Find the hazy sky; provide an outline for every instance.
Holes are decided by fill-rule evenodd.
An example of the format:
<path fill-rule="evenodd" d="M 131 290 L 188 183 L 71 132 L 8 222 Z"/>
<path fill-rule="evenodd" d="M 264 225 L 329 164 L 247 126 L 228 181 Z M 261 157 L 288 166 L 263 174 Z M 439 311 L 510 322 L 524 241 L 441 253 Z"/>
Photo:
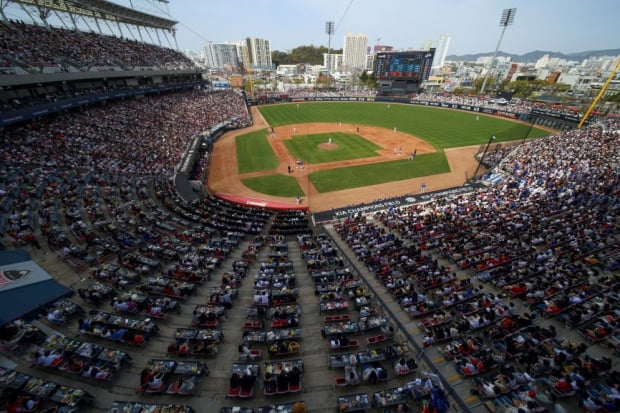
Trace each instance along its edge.
<path fill-rule="evenodd" d="M 398 0 L 194 0 L 171 0 L 168 6 L 172 17 L 179 21 L 177 39 L 180 50 L 199 51 L 206 40 L 220 42 L 248 37 L 270 39 L 272 50 L 286 51 L 301 45 L 328 45 L 328 37 L 325 33 L 325 21 L 334 21 L 337 29 L 331 40 L 331 48 L 342 49 L 344 35 L 348 32 L 367 34 L 370 46 L 376 44 L 391 45 L 398 49 L 420 47 L 425 39 L 437 40 L 442 33 L 452 37 L 448 54 L 462 54 L 494 51 L 501 32 L 499 21 L 503 8 L 517 8 L 514 25 L 508 27 L 501 46 L 502 51 L 519 54 L 535 50 L 556 51 L 566 53 L 605 49 L 620 48 L 620 0 L 444 0 L 440 1 Z"/>

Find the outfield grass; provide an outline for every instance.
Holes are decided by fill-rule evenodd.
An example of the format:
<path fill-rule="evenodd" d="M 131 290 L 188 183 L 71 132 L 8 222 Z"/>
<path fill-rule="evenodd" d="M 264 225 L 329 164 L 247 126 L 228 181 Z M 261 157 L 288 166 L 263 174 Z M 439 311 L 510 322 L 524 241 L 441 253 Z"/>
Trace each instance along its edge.
<path fill-rule="evenodd" d="M 313 172 L 309 175 L 311 181 L 319 193 L 379 184 L 442 173 L 450 172 L 449 164 L 443 152 L 415 156 L 414 160 L 407 159 L 341 168 L 332 169 Z"/>
<path fill-rule="evenodd" d="M 296 158 L 315 164 L 336 161 L 347 160 L 377 156 L 377 151 L 383 149 L 374 143 L 363 138 L 358 135 L 337 132 L 332 133 L 305 135 L 296 135 L 292 139 L 283 141 L 290 153 Z M 338 146 L 332 149 L 324 149 L 319 147 L 319 144 L 328 143 L 330 138 L 332 143 Z"/>
<path fill-rule="evenodd" d="M 272 148 L 267 140 L 267 129 L 258 131 L 243 135 L 237 136 L 235 142 L 236 146 L 238 170 L 240 174 L 274 169 L 278 167 L 279 161 Z"/>
<path fill-rule="evenodd" d="M 305 194 L 294 177 L 280 174 L 272 174 L 274 175 L 269 175 L 251 178 L 246 178 L 241 180 L 244 185 L 255 191 L 269 195 L 287 197 L 292 197 Z"/>
<path fill-rule="evenodd" d="M 481 115 L 477 113 L 400 104 L 390 104 L 389 109 L 387 103 L 351 102 L 322 102 L 316 103 L 287 104 L 263 106 L 258 108 L 269 125 L 274 127 L 291 124 L 298 124 L 318 122 L 344 123 L 374 126 L 392 129 L 396 126 L 399 131 L 413 135 L 423 139 L 439 150 L 447 148 L 467 146 L 486 143 L 492 135 L 497 137 L 496 142 L 519 140 L 526 137 L 547 136 L 549 132 L 526 125 L 495 117 Z M 479 120 L 475 119 L 479 115 Z"/>
<path fill-rule="evenodd" d="M 364 125 L 382 127 L 390 130 L 397 126 L 398 131 L 412 135 L 427 141 L 437 149 L 437 153 L 418 155 L 413 161 L 408 159 L 313 172 L 309 178 L 319 193 L 373 185 L 448 172 L 449 168 L 443 149 L 488 143 L 490 136 L 496 136 L 496 142 L 501 142 L 548 135 L 546 131 L 526 125 L 495 117 L 480 115 L 476 113 L 400 104 L 358 102 L 322 102 L 263 106 L 258 108 L 265 119 L 272 127 L 294 124 L 324 122 L 336 124 L 340 122 L 358 125 L 362 134 Z M 378 146 L 354 134 L 333 133 L 299 136 L 283 142 L 295 157 L 312 164 L 374 156 Z M 239 172 L 244 173 L 273 169 L 278 166 L 278 161 L 269 144 L 266 129 L 249 134 L 240 136 L 236 140 Z M 304 193 L 293 177 L 276 174 L 262 177 L 244 179 L 242 183 L 256 191 L 277 196 L 292 197 Z M 338 145 L 338 149 L 326 150 L 318 147 L 319 143 L 326 143 L 330 138 Z"/>

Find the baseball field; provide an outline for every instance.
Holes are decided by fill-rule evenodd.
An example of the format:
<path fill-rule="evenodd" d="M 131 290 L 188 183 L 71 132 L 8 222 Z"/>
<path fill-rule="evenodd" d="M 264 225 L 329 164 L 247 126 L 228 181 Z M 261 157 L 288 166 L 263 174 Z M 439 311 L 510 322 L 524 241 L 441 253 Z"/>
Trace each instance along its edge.
<path fill-rule="evenodd" d="M 463 111 L 398 104 L 355 102 L 322 102 L 260 106 L 252 108 L 253 127 L 228 133 L 216 142 L 211 162 L 208 184 L 211 191 L 291 203 L 299 196 L 303 204 L 316 211 L 417 192 L 422 184 L 430 191 L 461 185 L 474 174 L 477 164 L 474 154 L 494 136 L 493 146 L 546 135 L 551 132 L 512 120 Z"/>

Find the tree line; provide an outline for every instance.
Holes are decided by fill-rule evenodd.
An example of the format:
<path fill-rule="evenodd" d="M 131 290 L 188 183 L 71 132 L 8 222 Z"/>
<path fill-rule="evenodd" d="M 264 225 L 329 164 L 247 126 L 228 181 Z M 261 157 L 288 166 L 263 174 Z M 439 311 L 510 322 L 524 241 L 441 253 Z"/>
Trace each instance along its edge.
<path fill-rule="evenodd" d="M 281 51 L 272 51 L 272 62 L 279 64 L 289 64 L 308 63 L 314 65 L 323 65 L 323 54 L 328 52 L 328 48 L 324 46 L 304 45 L 306 46 L 299 46 L 287 52 Z M 328 53 L 337 54 L 341 54 L 343 49 L 330 49 Z"/>

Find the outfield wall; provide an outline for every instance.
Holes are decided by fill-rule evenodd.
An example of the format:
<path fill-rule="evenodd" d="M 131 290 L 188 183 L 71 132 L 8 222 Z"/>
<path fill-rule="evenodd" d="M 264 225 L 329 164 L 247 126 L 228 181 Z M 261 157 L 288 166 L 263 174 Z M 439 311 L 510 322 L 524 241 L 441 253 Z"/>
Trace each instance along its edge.
<path fill-rule="evenodd" d="M 285 95 L 279 96 L 263 96 L 253 100 L 248 100 L 248 105 L 257 105 L 300 102 L 361 102 L 394 103 L 409 104 L 422 106 L 461 110 L 518 120 L 529 123 L 539 124 L 543 126 L 558 130 L 562 130 L 571 129 L 577 126 L 580 121 L 580 116 L 553 112 L 542 109 L 533 108 L 531 112 L 525 113 L 514 112 L 500 109 L 461 104 L 422 100 L 411 98 L 399 98 L 379 96 L 375 97 L 320 96 L 298 97 L 289 97 Z"/>

